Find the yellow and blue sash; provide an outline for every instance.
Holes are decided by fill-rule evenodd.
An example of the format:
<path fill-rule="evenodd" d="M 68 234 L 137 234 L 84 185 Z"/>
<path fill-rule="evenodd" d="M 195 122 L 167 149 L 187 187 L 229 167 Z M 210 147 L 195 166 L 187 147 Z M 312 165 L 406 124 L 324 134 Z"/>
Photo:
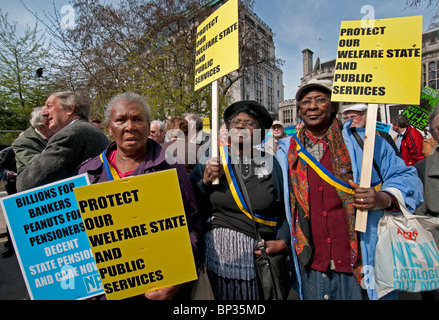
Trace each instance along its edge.
<path fill-rule="evenodd" d="M 116 170 L 108 161 L 105 154 L 105 150 L 100 156 L 100 158 L 103 163 L 109 179 L 111 181 L 115 180 L 120 179 L 120 177 Z"/>
<path fill-rule="evenodd" d="M 318 162 L 302 145 L 298 139 L 295 139 L 296 143 L 296 149 L 299 156 L 304 162 L 308 165 L 326 182 L 337 189 L 349 194 L 355 194 L 355 189 L 352 189 L 348 183 L 342 181 L 336 177 L 329 171 Z M 381 190 L 382 184 L 379 180 L 378 182 L 372 184 L 372 187 L 377 191 Z"/>
<path fill-rule="evenodd" d="M 236 203 L 240 209 L 248 218 L 252 219 L 252 215 L 248 212 L 250 212 L 245 202 L 244 198 L 239 188 L 233 169 L 231 165 L 229 156 L 227 148 L 229 146 L 225 145 L 219 148 L 220 154 L 225 174 L 233 197 Z M 279 220 L 275 217 L 269 217 L 258 215 L 254 213 L 254 221 L 272 227 L 276 227 Z"/>

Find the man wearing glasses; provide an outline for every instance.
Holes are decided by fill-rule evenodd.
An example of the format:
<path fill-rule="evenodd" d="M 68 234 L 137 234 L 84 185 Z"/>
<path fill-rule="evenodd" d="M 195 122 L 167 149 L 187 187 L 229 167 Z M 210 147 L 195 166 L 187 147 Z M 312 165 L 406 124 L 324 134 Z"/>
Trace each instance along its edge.
<path fill-rule="evenodd" d="M 312 300 L 378 299 L 374 284 L 367 285 L 363 282 L 364 268 L 373 268 L 377 237 L 377 226 L 384 209 L 394 212 L 399 212 L 399 206 L 390 186 L 397 188 L 403 194 L 405 205 L 413 212 L 422 202 L 422 184 L 417 176 L 415 168 L 406 166 L 403 160 L 397 157 L 388 143 L 380 137 L 376 137 L 374 157 L 380 172 L 373 170 L 371 180 L 373 184 L 382 182 L 382 188 L 359 188 L 363 150 L 353 135 L 350 120 L 343 125 L 337 118 L 339 105 L 331 100 L 332 82 L 313 79 L 299 89 L 296 96 L 298 114 L 305 126 L 293 137 L 279 140 L 281 149 L 275 154 L 283 170 L 284 189 L 290 189 L 284 196 L 286 215 L 291 231 L 291 244 L 296 280 L 295 287 L 303 299 Z M 356 232 L 354 228 L 357 209 L 369 210 L 368 225 L 365 233 Z M 364 129 L 356 128 L 360 137 L 364 140 Z M 398 298 L 394 293 L 388 293 L 387 299 Z"/>
<path fill-rule="evenodd" d="M 272 134 L 265 144 L 265 146 L 264 151 L 269 153 L 273 155 L 275 155 L 277 151 L 280 147 L 278 145 L 278 141 L 281 139 L 288 137 L 289 136 L 285 133 L 285 129 L 283 125 L 280 121 L 276 120 L 277 121 L 274 121 L 271 127 L 271 132 Z"/>

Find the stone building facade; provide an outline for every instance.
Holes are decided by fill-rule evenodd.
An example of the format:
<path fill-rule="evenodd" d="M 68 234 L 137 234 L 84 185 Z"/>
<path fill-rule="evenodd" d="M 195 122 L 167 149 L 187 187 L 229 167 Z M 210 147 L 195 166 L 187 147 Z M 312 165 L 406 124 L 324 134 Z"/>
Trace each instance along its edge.
<path fill-rule="evenodd" d="M 278 106 L 284 99 L 283 71 L 277 66 L 274 41 L 273 39 L 274 35 L 272 29 L 253 12 L 245 11 L 241 13 L 240 21 L 241 33 L 245 37 L 253 38 L 258 40 L 248 44 L 258 56 L 256 57 L 251 65 L 247 65 L 240 71 L 244 74 L 239 80 L 234 83 L 230 89 L 231 102 L 243 100 L 254 100 L 266 107 L 268 111 L 272 114 L 273 118 L 277 118 L 278 112 Z M 242 51 L 240 55 L 247 54 Z"/>

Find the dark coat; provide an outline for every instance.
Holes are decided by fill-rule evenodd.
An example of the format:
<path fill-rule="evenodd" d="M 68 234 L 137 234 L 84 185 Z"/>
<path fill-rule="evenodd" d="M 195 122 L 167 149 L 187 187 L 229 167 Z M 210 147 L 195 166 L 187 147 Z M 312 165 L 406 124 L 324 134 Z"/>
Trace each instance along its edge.
<path fill-rule="evenodd" d="M 43 139 L 43 137 L 37 133 L 33 127 L 29 127 L 16 139 L 14 141 L 12 145 L 15 154 L 17 167 L 17 173 L 19 174 L 23 171 L 25 167 L 31 163 L 36 156 L 40 155 L 45 148 L 47 144 L 47 140 Z"/>
<path fill-rule="evenodd" d="M 424 201 L 420 207 L 416 210 L 416 214 L 420 215 L 424 215 L 436 217 L 439 217 L 439 154 L 436 150 L 432 155 L 416 164 L 415 167 L 417 169 L 419 178 L 422 180 L 424 188 Z M 439 245 L 439 228 L 436 228 L 431 231 L 435 239 L 437 244 Z"/>
<path fill-rule="evenodd" d="M 8 195 L 9 195 L 13 194 L 17 192 L 16 185 L 16 179 L 7 179 L 5 174 L 9 171 L 17 172 L 15 157 L 14 151 L 13 151 L 12 147 L 7 147 L 0 152 L 0 179 L 6 181 L 6 185 L 5 188 Z"/>
<path fill-rule="evenodd" d="M 54 182 L 74 176 L 78 174 L 78 166 L 87 159 L 94 157 L 102 152 L 109 143 L 108 138 L 96 126 L 85 119 L 79 119 L 68 125 L 52 136 L 43 152 L 35 158 L 33 162 L 22 171 L 18 177 L 17 182 L 17 189 L 19 192 Z"/>

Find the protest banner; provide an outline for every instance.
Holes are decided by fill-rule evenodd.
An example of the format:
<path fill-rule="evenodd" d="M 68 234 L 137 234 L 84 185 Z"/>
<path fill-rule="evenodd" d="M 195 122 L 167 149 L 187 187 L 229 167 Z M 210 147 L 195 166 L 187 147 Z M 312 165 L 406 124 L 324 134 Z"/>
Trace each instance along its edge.
<path fill-rule="evenodd" d="M 210 122 L 210 118 L 206 117 L 203 117 L 201 118 L 203 122 L 203 131 L 208 132 L 209 134 L 211 127 Z"/>
<path fill-rule="evenodd" d="M 1 199 L 1 204 L 16 252 L 18 261 L 25 281 L 30 298 L 36 300 L 63 300 L 82 299 L 95 296 L 103 293 L 103 289 L 76 200 L 73 189 L 80 186 L 85 186 L 89 183 L 87 175 L 81 175 L 12 195 Z"/>
<path fill-rule="evenodd" d="M 112 300 L 117 300 L 143 294 L 147 292 L 195 280 L 197 276 L 182 198 L 176 170 L 173 169 L 96 184 L 74 189 L 86 231 L 101 279 L 107 299 Z"/>
<path fill-rule="evenodd" d="M 404 110 L 402 114 L 408 118 L 410 125 L 422 131 L 428 126 L 428 120 L 431 113 L 436 106 L 439 102 L 439 91 L 436 90 L 428 86 L 426 86 L 421 92 L 419 105 L 413 105 L 409 106 Z"/>
<path fill-rule="evenodd" d="M 197 27 L 195 62 L 195 91 L 236 70 L 239 68 L 239 31 L 238 26 L 239 22 L 238 9 L 238 0 L 229 0 L 212 14 Z"/>
<path fill-rule="evenodd" d="M 419 104 L 419 96 L 421 76 L 422 42 L 422 16 L 372 20 L 370 26 L 363 28 L 363 21 L 343 21 L 341 24 L 331 101 L 368 103 L 368 107 L 360 184 L 362 188 L 370 187 L 375 140 L 376 120 L 379 103 L 392 103 Z M 357 210 L 355 231 L 365 232 L 367 223 L 367 210 Z"/>
<path fill-rule="evenodd" d="M 374 27 L 368 28 L 362 28 L 362 21 L 343 21 L 341 25 L 337 56 L 333 82 L 332 101 L 368 103 L 377 104 L 381 103 L 410 104 L 419 105 L 421 80 L 422 39 L 422 16 L 408 17 L 373 20 Z"/>
<path fill-rule="evenodd" d="M 390 133 L 391 125 L 384 123 L 380 122 L 376 122 L 376 129 L 380 131 L 387 132 L 385 133 Z"/>
<path fill-rule="evenodd" d="M 218 158 L 219 100 L 218 79 L 238 69 L 239 67 L 239 27 L 238 0 L 229 0 L 218 9 L 197 27 L 197 31 L 195 61 L 195 91 L 211 83 L 212 83 L 212 129 L 211 133 L 212 141 L 212 158 Z M 214 186 L 220 182 L 218 178 L 213 181 Z"/>

